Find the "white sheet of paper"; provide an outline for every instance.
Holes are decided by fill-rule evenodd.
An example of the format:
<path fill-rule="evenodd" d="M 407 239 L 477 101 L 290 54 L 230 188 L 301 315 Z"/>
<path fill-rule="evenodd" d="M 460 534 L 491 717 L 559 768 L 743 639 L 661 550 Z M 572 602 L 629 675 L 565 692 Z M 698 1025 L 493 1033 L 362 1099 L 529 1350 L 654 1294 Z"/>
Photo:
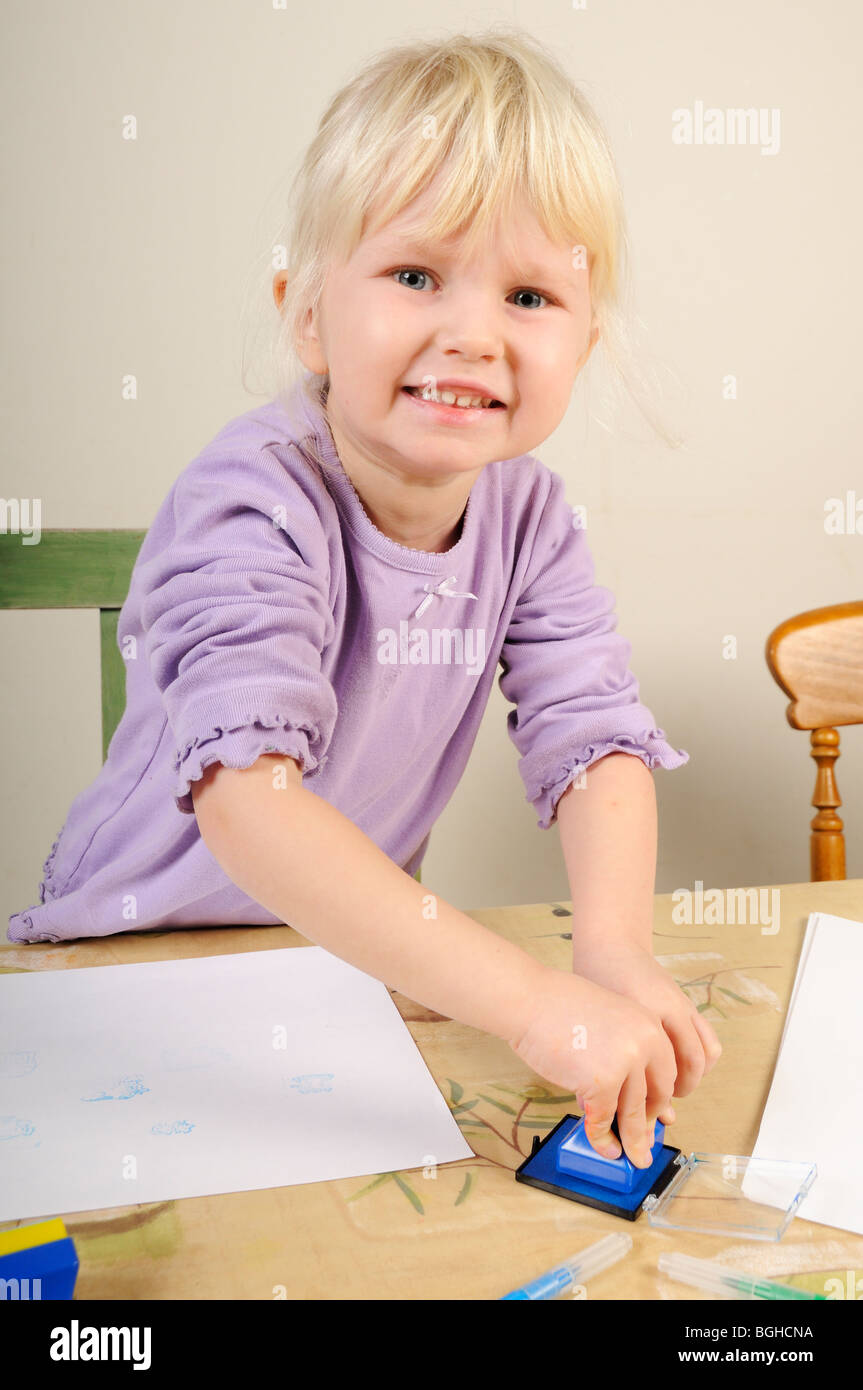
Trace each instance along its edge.
<path fill-rule="evenodd" d="M 384 985 L 317 946 L 162 962 L 0 975 L 0 1220 L 6 1221 L 223 1192 L 255 1190 L 446 1163 L 472 1154 Z"/>
<path fill-rule="evenodd" d="M 779 1056 L 781 1051 L 796 999 L 799 985 L 804 975 L 809 951 L 821 914 L 816 912 L 809 915 L 801 946 L 801 950 L 791 996 L 789 1002 L 779 1046 Z"/>
<path fill-rule="evenodd" d="M 863 1030 L 860 1026 L 860 1001 L 863 996 L 863 923 L 820 913 L 810 916 L 776 1066 L 753 1156 L 759 1158 L 815 1160 L 819 1175 L 799 1211 L 802 1218 L 863 1235 L 863 1185 L 860 1181 L 860 1156 L 863 1149 L 863 1109 L 860 1104 L 860 1079 L 863 1074 Z"/>

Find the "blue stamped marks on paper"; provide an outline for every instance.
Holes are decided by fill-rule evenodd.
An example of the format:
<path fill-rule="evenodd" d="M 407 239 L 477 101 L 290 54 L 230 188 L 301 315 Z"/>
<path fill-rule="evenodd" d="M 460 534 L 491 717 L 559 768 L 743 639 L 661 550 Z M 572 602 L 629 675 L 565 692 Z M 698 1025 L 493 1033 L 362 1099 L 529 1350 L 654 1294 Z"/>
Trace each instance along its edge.
<path fill-rule="evenodd" d="M 35 1125 L 30 1122 L 11 1115 L 0 1115 L 0 1141 L 21 1138 L 29 1138 L 35 1131 Z"/>
<path fill-rule="evenodd" d="M 287 1085 L 301 1094 L 308 1094 L 333 1091 L 332 1083 L 334 1079 L 334 1073 L 312 1073 L 291 1077 Z"/>
<path fill-rule="evenodd" d="M 195 1127 L 195 1125 L 185 1120 L 179 1120 L 172 1122 L 159 1122 L 151 1127 L 151 1133 L 158 1135 L 166 1135 L 190 1133 Z"/>
<path fill-rule="evenodd" d="M 5 1079 L 21 1078 L 30 1074 L 37 1067 L 37 1055 L 35 1051 L 9 1051 L 0 1053 L 0 1078 Z M 35 1134 L 36 1125 L 28 1120 L 10 1114 L 0 1115 L 0 1142 L 21 1139 L 28 1139 Z M 42 1142 L 37 1140 L 36 1145 Z"/>
<path fill-rule="evenodd" d="M 108 1100 L 126 1100 L 145 1093 L 149 1092 L 150 1088 L 145 1085 L 141 1076 L 122 1077 L 109 1088 L 98 1094 L 80 1097 L 81 1101 L 90 1102 Z"/>
<path fill-rule="evenodd" d="M 18 1052 L 0 1052 L 0 1078 L 9 1079 L 22 1077 L 31 1073 L 37 1067 L 36 1051 L 22 1051 Z"/>

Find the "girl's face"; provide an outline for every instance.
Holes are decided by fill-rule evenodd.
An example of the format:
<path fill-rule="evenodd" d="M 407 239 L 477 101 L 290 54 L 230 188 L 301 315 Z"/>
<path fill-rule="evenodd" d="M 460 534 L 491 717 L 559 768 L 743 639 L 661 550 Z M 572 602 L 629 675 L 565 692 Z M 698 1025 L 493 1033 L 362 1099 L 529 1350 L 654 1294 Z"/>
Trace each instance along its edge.
<path fill-rule="evenodd" d="M 582 248 L 551 243 L 528 208 L 522 206 L 474 260 L 466 261 L 459 253 L 460 238 L 432 246 L 418 244 L 414 234 L 433 198 L 433 187 L 374 236 L 363 239 L 348 262 L 330 269 L 317 317 L 311 322 L 301 356 L 307 369 L 331 377 L 327 408 L 337 445 L 346 444 L 355 457 L 406 479 L 443 482 L 463 473 L 475 477 L 488 462 L 527 454 L 549 436 L 564 417 L 576 376 L 588 358 L 599 333 L 592 325 L 589 277 Z M 475 408 L 439 405 L 409 395 L 404 387 L 424 388 L 430 383 L 436 390 L 496 399 L 502 406 Z"/>

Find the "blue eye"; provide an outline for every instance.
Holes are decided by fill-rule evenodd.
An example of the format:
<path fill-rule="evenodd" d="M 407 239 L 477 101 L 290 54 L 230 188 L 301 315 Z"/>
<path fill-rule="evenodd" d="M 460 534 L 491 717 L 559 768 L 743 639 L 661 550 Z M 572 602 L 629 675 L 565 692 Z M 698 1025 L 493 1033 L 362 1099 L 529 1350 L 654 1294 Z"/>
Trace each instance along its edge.
<path fill-rule="evenodd" d="M 429 280 L 433 279 L 431 273 L 420 268 L 408 266 L 400 268 L 390 273 L 394 277 L 399 277 L 399 281 L 405 288 L 419 289 L 423 288 L 414 284 L 409 284 L 400 277 L 405 276 L 421 277 Z M 522 288 L 511 293 L 515 295 L 531 295 L 536 300 L 540 300 L 547 304 L 554 302 L 549 297 L 531 289 Z M 531 308 L 535 306 L 519 304 L 515 307 L 524 308 Z"/>
<path fill-rule="evenodd" d="M 536 299 L 545 299 L 545 297 L 538 292 L 528 289 L 523 289 L 513 292 L 517 295 L 532 295 Z M 531 307 L 526 305 L 519 305 L 516 307 Z"/>
<path fill-rule="evenodd" d="M 406 267 L 392 273 L 397 276 L 407 275 L 424 277 L 429 278 L 429 273 L 420 269 L 411 267 Z M 418 288 L 414 285 L 405 285 L 409 288 Z M 399 282 L 405 284 L 404 280 Z"/>

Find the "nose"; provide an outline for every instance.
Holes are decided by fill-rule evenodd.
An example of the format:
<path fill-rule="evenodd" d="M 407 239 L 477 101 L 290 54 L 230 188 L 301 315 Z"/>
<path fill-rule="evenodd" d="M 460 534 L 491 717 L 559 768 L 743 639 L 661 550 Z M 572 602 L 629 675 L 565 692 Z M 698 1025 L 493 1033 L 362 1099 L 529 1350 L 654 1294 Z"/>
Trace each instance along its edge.
<path fill-rule="evenodd" d="M 502 307 L 491 294 L 474 289 L 453 293 L 447 303 L 441 306 L 441 318 L 436 334 L 436 345 L 442 353 L 456 354 L 467 360 L 495 360 L 504 352 L 504 336 L 502 320 Z"/>

